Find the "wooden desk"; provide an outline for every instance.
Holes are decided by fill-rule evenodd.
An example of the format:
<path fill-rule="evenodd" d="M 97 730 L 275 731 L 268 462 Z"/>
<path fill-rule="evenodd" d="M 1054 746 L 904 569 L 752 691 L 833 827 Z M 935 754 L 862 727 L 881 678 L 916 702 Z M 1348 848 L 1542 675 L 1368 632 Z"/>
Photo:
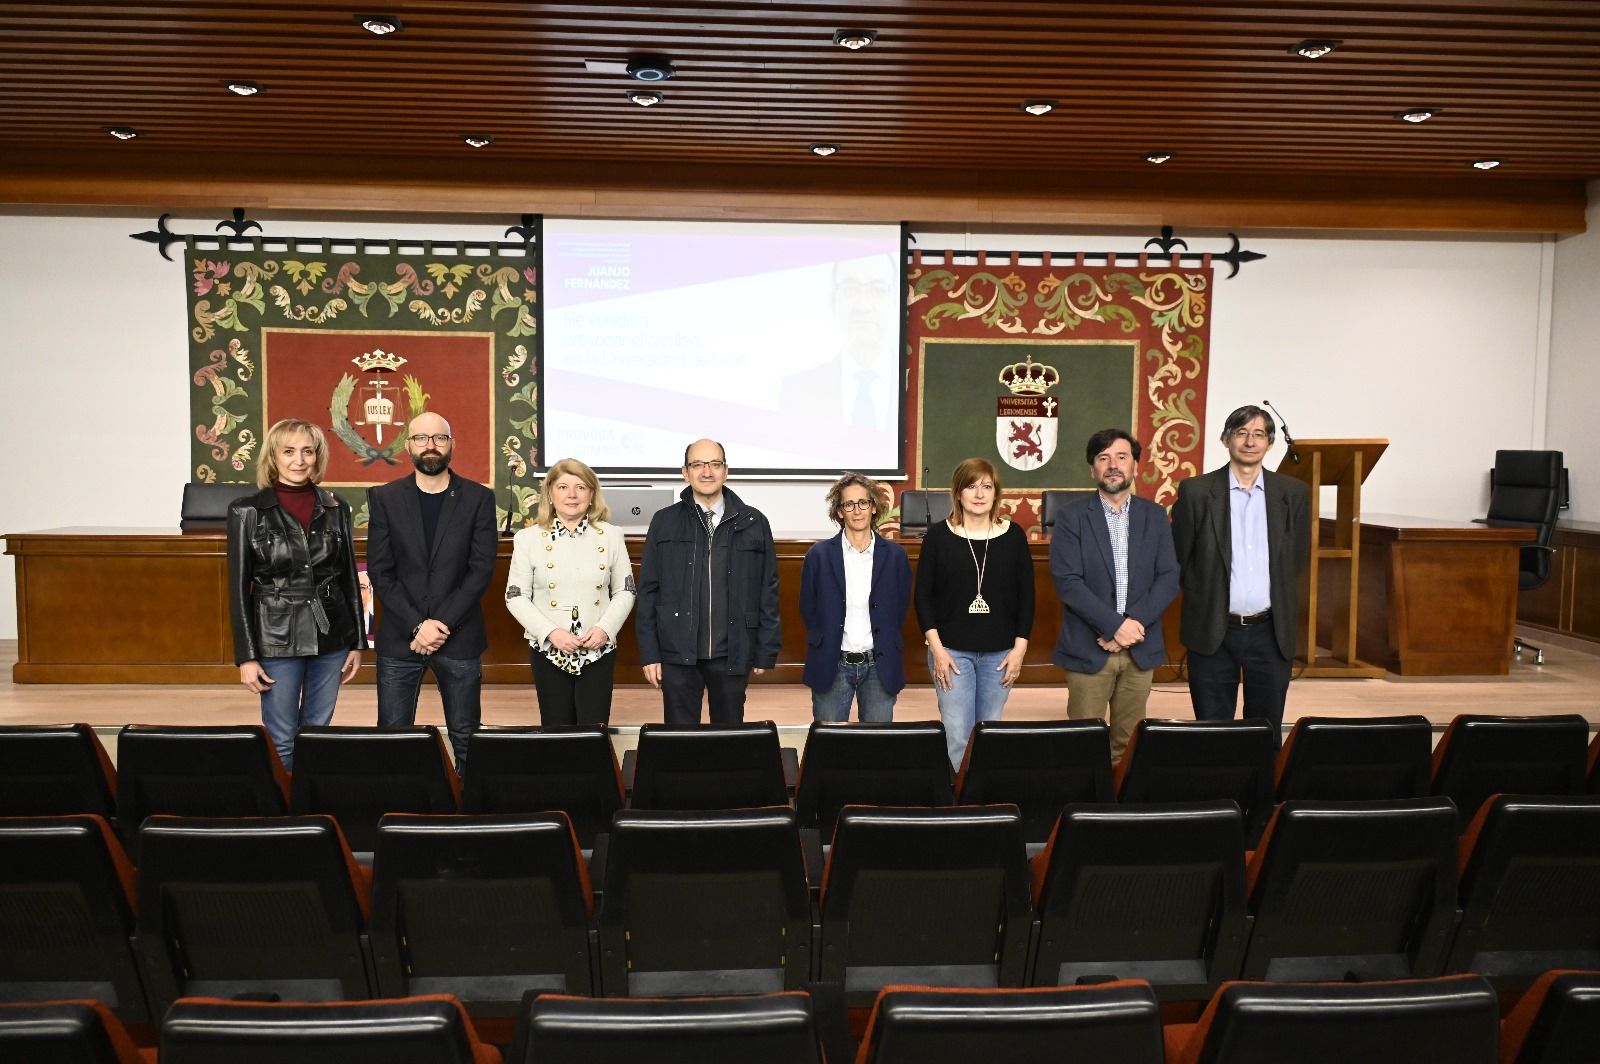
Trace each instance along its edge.
<path fill-rule="evenodd" d="M 6 552 L 15 557 L 19 647 L 12 680 L 19 683 L 174 683 L 209 684 L 237 682 L 228 616 L 225 538 L 220 532 L 180 533 L 164 529 L 78 527 L 6 535 Z M 486 683 L 531 683 L 527 642 L 503 603 L 512 546 L 510 539 L 501 539 L 495 573 L 483 601 L 490 645 L 484 656 Z M 797 610 L 801 563 L 812 541 L 788 539 L 777 542 L 783 639 L 779 665 L 756 682 L 800 683 L 805 650 L 805 631 Z M 1035 565 L 1036 618 L 1020 683 L 1062 683 L 1062 672 L 1049 661 L 1060 627 L 1061 608 L 1048 574 L 1048 542 L 1030 543 Z M 904 627 L 906 676 L 910 683 L 930 683 L 925 651 L 913 610 Z M 644 683 L 631 621 L 619 635 L 617 683 Z M 1171 659 L 1179 661 L 1176 603 L 1163 622 Z M 629 538 L 629 550 L 637 566 L 643 538 Z M 904 543 L 914 565 L 921 543 Z M 355 682 L 372 683 L 372 669 L 363 669 Z M 365 542 L 358 530 L 357 558 L 365 557 Z M 1158 669 L 1157 679 L 1171 679 L 1176 669 Z"/>
<path fill-rule="evenodd" d="M 1518 620 L 1523 623 L 1592 641 L 1600 641 L 1600 522 L 1560 521 L 1550 543 L 1555 551 L 1550 579 L 1541 587 L 1522 592 L 1519 597 Z"/>
<path fill-rule="evenodd" d="M 1357 656 L 1406 676 L 1503 675 L 1509 672 L 1517 604 L 1518 547 L 1533 537 L 1528 530 L 1492 528 L 1467 521 L 1458 522 L 1382 514 L 1367 514 L 1360 525 L 1361 572 L 1358 597 Z M 1348 597 L 1346 569 L 1325 561 L 1320 585 L 1319 628 L 1332 623 Z M 1331 531 L 1332 519 L 1323 518 L 1324 531 Z"/>

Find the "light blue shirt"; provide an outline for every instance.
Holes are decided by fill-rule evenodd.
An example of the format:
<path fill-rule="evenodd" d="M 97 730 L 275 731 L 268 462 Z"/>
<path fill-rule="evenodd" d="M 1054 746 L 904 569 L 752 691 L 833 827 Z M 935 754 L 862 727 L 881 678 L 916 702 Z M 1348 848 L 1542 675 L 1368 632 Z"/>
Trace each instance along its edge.
<path fill-rule="evenodd" d="M 1230 465 L 1228 471 L 1230 516 L 1231 564 L 1229 580 L 1229 613 L 1249 616 L 1268 610 L 1271 606 L 1268 531 L 1263 473 L 1259 473 L 1253 487 L 1248 490 L 1242 487 Z"/>
<path fill-rule="evenodd" d="M 1124 497 L 1121 510 L 1114 509 L 1104 496 L 1099 495 L 1106 522 L 1113 555 L 1116 601 L 1116 612 L 1125 616 L 1127 607 L 1129 523 L 1131 497 Z"/>

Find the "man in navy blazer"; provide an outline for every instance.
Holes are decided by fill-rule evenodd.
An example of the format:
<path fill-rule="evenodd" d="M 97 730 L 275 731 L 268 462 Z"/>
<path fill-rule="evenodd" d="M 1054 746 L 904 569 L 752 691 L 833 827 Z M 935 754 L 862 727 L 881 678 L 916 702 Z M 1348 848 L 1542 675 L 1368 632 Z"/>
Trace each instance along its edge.
<path fill-rule="evenodd" d="M 1063 606 L 1063 623 L 1052 660 L 1066 671 L 1069 718 L 1105 719 L 1109 707 L 1112 758 L 1120 759 L 1139 720 L 1143 719 L 1155 668 L 1166 660 L 1161 618 L 1178 591 L 1179 572 L 1170 525 L 1163 507 L 1133 494 L 1134 474 L 1142 449 L 1138 441 L 1121 429 L 1105 429 L 1089 437 L 1085 455 L 1098 488 L 1094 493 L 1065 507 L 1056 518 L 1051 532 L 1050 571 Z"/>
<path fill-rule="evenodd" d="M 864 722 L 891 722 L 897 694 L 904 688 L 903 629 L 912 594 L 912 576 L 905 550 L 874 532 L 887 492 L 869 477 L 849 472 L 831 487 L 828 497 L 829 516 L 842 527 L 839 535 L 812 545 L 803 561 L 799 609 L 807 628 L 807 647 L 802 680 L 812 691 L 813 716 L 818 721 L 848 721 L 852 702 L 859 701 L 859 719 Z"/>

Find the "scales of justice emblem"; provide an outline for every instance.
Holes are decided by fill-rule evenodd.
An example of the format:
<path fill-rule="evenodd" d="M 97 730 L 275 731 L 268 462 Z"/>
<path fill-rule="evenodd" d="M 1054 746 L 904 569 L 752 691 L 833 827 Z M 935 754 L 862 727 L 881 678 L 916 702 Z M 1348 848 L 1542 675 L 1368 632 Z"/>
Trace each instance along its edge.
<path fill-rule="evenodd" d="M 373 375 L 360 383 L 361 395 L 356 421 L 350 418 L 351 400 L 356 397 L 357 379 L 346 372 L 335 387 L 330 404 L 330 416 L 335 433 L 366 466 L 381 461 L 394 466 L 404 443 L 403 427 L 412 418 L 424 411 L 428 397 L 415 377 L 407 374 L 402 384 L 385 378 L 384 374 L 395 374 L 408 360 L 396 354 L 374 349 L 350 360 L 362 371 Z M 404 390 L 410 414 L 398 419 L 395 399 Z"/>
<path fill-rule="evenodd" d="M 1005 384 L 1010 394 L 997 398 L 996 443 L 999 456 L 1010 467 L 1025 471 L 1037 470 L 1052 458 L 1057 448 L 1060 402 L 1047 392 L 1060 381 L 1060 374 L 1054 367 L 1033 361 L 1029 353 L 1023 362 L 1007 365 L 998 374 L 999 383 Z"/>

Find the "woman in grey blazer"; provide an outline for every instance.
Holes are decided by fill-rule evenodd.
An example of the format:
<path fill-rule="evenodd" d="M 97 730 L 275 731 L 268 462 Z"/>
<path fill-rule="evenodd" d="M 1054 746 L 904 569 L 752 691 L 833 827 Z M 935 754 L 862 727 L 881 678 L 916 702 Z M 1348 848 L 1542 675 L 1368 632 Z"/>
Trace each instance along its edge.
<path fill-rule="evenodd" d="M 611 705 L 617 634 L 633 607 L 636 589 L 623 534 L 607 522 L 610 515 L 594 472 L 583 463 L 568 457 L 553 464 L 544 479 L 534 524 L 516 533 L 506 595 L 507 608 L 524 627 L 541 719 L 543 725 L 607 724 Z"/>

